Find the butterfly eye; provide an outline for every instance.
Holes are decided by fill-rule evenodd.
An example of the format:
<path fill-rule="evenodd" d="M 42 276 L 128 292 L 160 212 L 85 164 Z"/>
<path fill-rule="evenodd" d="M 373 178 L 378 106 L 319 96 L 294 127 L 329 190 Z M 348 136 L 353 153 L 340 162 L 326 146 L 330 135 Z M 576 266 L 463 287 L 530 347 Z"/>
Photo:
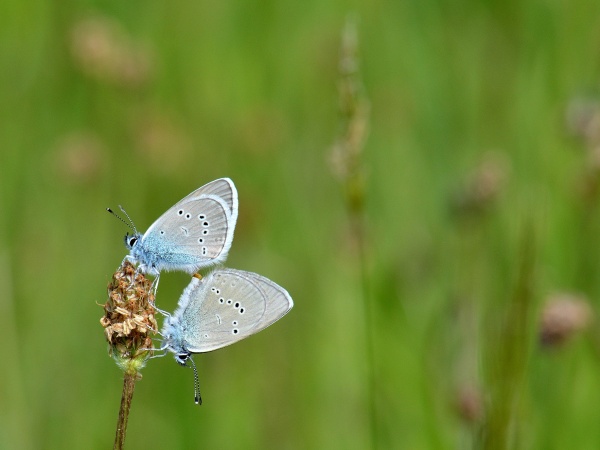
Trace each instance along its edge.
<path fill-rule="evenodd" d="M 125 243 L 127 247 L 131 248 L 134 246 L 138 239 L 135 235 L 129 236 L 129 234 L 126 234 L 125 237 Z"/>
<path fill-rule="evenodd" d="M 187 365 L 186 364 L 186 362 L 189 356 L 188 354 L 179 354 L 175 355 L 176 362 L 183 366 Z"/>
<path fill-rule="evenodd" d="M 181 210 L 178 210 L 177 214 L 180 216 L 182 216 L 184 213 L 183 209 L 179 209 Z"/>

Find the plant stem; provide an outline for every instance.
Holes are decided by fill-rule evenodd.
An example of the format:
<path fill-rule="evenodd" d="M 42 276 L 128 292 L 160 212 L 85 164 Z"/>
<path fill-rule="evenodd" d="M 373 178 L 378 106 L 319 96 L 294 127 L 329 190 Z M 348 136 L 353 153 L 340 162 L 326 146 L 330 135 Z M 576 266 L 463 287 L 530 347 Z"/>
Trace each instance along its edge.
<path fill-rule="evenodd" d="M 122 450 L 124 447 L 124 443 L 126 435 L 128 419 L 136 381 L 138 376 L 137 372 L 132 372 L 126 371 L 124 374 L 124 380 L 122 396 L 116 432 L 115 441 L 113 449 L 116 450 Z"/>
<path fill-rule="evenodd" d="M 369 293 L 369 274 L 367 258 L 367 245 L 365 233 L 365 224 L 364 211 L 361 207 L 361 211 L 353 214 L 350 211 L 350 219 L 352 226 L 358 249 L 358 262 L 360 274 L 362 293 L 364 320 L 365 349 L 366 353 L 367 387 L 367 400 L 369 412 L 370 435 L 371 447 L 373 450 L 379 448 L 378 435 L 378 421 L 376 397 L 377 388 L 375 364 L 375 345 L 373 331 L 373 307 Z"/>
<path fill-rule="evenodd" d="M 533 308 L 534 304 L 534 285 L 536 258 L 536 236 L 532 227 L 527 226 L 523 234 L 516 283 L 512 297 L 502 313 L 501 325 L 497 333 L 490 336 L 492 341 L 488 353 L 489 374 L 488 378 L 489 402 L 486 409 L 486 418 L 481 431 L 480 442 L 477 447 L 486 450 L 505 450 L 517 447 L 520 425 L 524 420 L 519 420 L 521 412 L 520 406 L 523 386 L 526 382 Z"/>
<path fill-rule="evenodd" d="M 366 231 L 367 217 L 365 207 L 365 186 L 364 165 L 361 157 L 367 132 L 369 107 L 367 99 L 363 92 L 359 74 L 359 65 L 357 53 L 358 40 L 355 19 L 349 16 L 342 34 L 342 44 L 340 62 L 340 78 L 339 87 L 341 124 L 340 131 L 331 155 L 332 169 L 342 183 L 350 228 L 357 252 L 357 268 L 360 274 L 364 327 L 366 379 L 366 403 L 369 420 L 369 433 L 371 449 L 379 448 L 378 437 L 377 395 L 375 340 L 373 325 L 375 310 L 370 297 L 368 254 L 368 237 Z"/>

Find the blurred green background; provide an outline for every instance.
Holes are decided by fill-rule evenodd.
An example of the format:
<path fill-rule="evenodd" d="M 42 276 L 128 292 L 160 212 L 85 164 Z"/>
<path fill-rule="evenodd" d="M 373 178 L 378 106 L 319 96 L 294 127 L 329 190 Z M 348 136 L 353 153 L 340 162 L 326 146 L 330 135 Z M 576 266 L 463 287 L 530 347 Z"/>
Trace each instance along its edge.
<path fill-rule="evenodd" d="M 0 449 L 103 449 L 112 447 L 123 377 L 109 356 L 100 321 L 108 281 L 126 253 L 122 239 L 127 229 L 104 210 L 122 204 L 143 231 L 166 209 L 194 189 L 220 176 L 232 177 L 239 191 L 240 215 L 227 266 L 261 273 L 287 288 L 296 303 L 291 313 L 272 327 L 232 347 L 197 357 L 204 406 L 193 405 L 193 376 L 168 357 L 150 361 L 135 389 L 126 448 L 291 449 L 444 449 L 448 448 L 597 449 L 600 437 L 600 333 L 593 319 L 599 304 L 600 42 L 600 1 L 381 1 L 93 2 L 23 0 L 0 2 L 0 311 L 3 353 L 0 374 Z M 170 272 L 160 277 L 159 306 L 172 311 L 189 276 Z M 351 13 L 357 33 L 358 62 L 341 37 Z"/>

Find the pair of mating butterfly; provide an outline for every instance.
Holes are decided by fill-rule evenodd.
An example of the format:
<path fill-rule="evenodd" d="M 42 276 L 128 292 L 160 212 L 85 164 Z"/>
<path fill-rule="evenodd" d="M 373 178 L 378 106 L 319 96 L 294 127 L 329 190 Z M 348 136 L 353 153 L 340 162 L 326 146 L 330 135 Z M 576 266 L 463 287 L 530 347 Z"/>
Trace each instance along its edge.
<path fill-rule="evenodd" d="M 162 349 L 174 353 L 177 362 L 186 367 L 188 359 L 195 370 L 191 354 L 212 351 L 234 343 L 256 333 L 274 323 L 292 308 L 293 302 L 287 291 L 267 278 L 251 272 L 218 267 L 203 278 L 193 277 L 179 299 L 178 307 L 172 315 L 167 315 L 161 333 L 163 337 Z M 134 234 L 125 236 L 125 244 L 131 252 L 126 259 L 138 264 L 138 270 L 155 276 L 155 288 L 161 271 L 181 271 L 194 274 L 201 269 L 222 263 L 226 258 L 232 243 L 238 212 L 238 200 L 237 191 L 231 179 L 221 178 L 206 184 L 182 199 L 158 218 L 142 236 L 133 226 Z M 196 372 L 196 404 L 200 402 Z"/>

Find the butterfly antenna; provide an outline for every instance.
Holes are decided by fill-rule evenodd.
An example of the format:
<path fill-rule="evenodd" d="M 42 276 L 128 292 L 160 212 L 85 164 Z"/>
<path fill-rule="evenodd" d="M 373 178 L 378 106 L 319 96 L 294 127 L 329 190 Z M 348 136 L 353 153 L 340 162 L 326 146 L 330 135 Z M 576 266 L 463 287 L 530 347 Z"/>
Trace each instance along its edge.
<path fill-rule="evenodd" d="M 195 403 L 198 405 L 202 405 L 202 399 L 200 393 L 199 383 L 199 379 L 197 371 L 196 366 L 193 359 L 190 356 L 189 360 L 191 363 L 191 368 L 193 369 L 194 373 L 194 389 Z"/>
<path fill-rule="evenodd" d="M 138 233 L 134 223 L 133 222 L 126 211 L 125 210 L 120 204 L 119 207 L 122 212 L 123 212 L 131 224 L 131 228 L 133 229 L 136 234 Z"/>
<path fill-rule="evenodd" d="M 130 228 L 135 232 L 137 232 L 136 231 L 135 227 L 131 224 L 127 222 L 113 211 L 111 208 L 106 208 L 107 212 L 108 212 L 111 214 Z"/>

